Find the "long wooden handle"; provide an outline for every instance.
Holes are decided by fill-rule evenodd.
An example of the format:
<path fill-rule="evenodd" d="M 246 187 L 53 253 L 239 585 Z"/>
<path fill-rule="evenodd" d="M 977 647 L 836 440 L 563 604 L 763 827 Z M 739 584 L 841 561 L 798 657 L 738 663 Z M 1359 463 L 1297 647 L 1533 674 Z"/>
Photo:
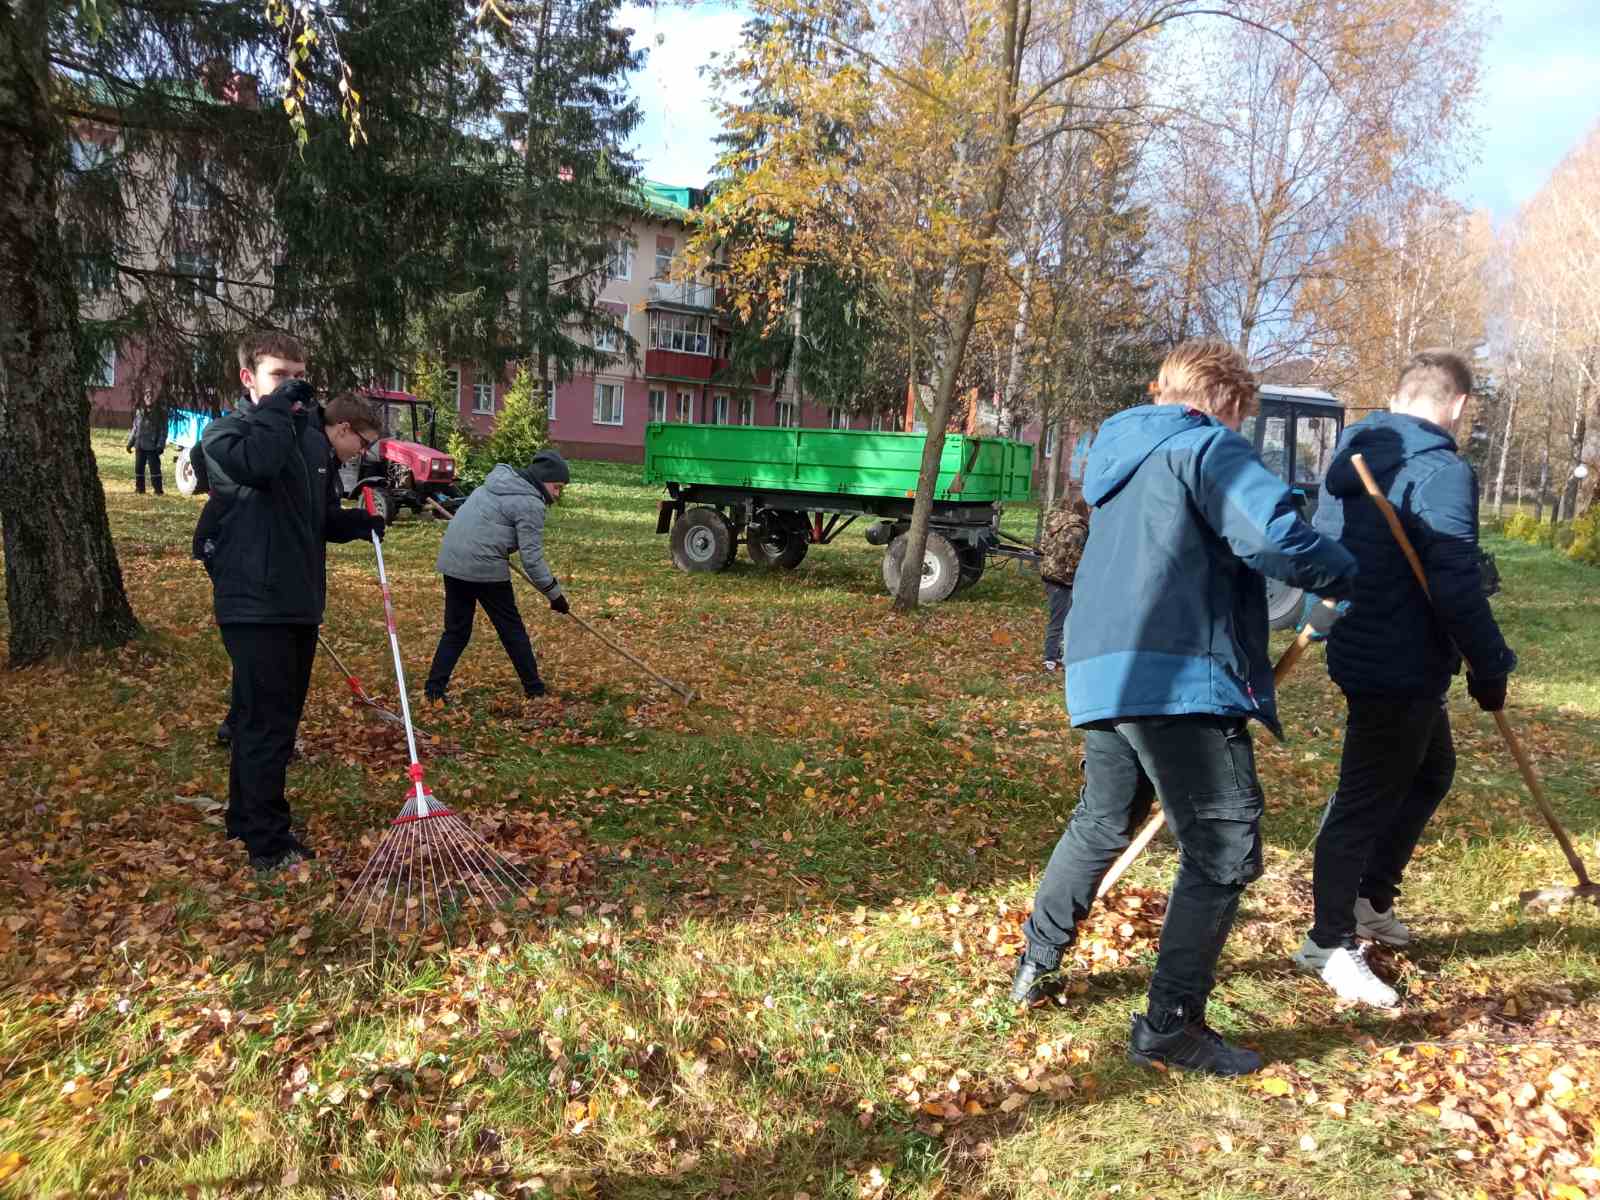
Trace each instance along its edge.
<path fill-rule="evenodd" d="M 569 611 L 566 615 L 597 639 L 663 685 L 674 691 L 688 701 L 692 701 L 696 698 L 694 691 L 661 675 L 623 647 L 610 639 L 578 615 Z"/>
<path fill-rule="evenodd" d="M 1496 725 L 1515 761 L 1538 810 L 1558 842 L 1581 887 L 1590 883 L 1585 866 L 1573 847 L 1569 837 L 1547 800 L 1532 762 L 1501 709 L 1493 712 Z M 1391 504 L 1379 487 L 1361 455 L 1352 454 L 1352 464 L 1371 498 L 1378 507 L 1413 571 L 1421 588 L 1431 601 L 1431 594 L 1422 565 Z"/>

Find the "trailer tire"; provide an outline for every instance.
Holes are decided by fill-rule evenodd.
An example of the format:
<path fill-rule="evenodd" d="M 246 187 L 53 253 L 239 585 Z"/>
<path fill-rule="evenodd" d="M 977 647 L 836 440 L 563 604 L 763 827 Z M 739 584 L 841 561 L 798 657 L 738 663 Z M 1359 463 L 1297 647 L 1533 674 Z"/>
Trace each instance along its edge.
<path fill-rule="evenodd" d="M 372 487 L 374 507 L 377 515 L 383 519 L 386 526 L 393 523 L 400 507 L 399 501 L 392 492 L 383 487 Z M 362 508 L 365 509 L 364 496 L 362 502 Z"/>
<path fill-rule="evenodd" d="M 199 450 L 198 443 L 193 447 L 183 447 L 175 454 L 173 465 L 173 473 L 176 487 L 181 495 L 188 496 L 195 496 L 198 486 L 198 477 L 191 460 L 191 454 Z"/>
<path fill-rule="evenodd" d="M 747 553 L 752 562 L 764 568 L 791 570 L 797 568 L 808 552 L 809 540 L 803 515 L 763 510 L 746 530 Z"/>
<path fill-rule="evenodd" d="M 1305 594 L 1303 590 L 1269 577 L 1266 581 L 1266 592 L 1269 630 L 1293 629 L 1298 625 Z"/>
<path fill-rule="evenodd" d="M 732 561 L 736 548 L 733 531 L 726 517 L 714 508 L 699 506 L 686 510 L 673 525 L 671 535 L 671 553 L 674 564 L 681 570 L 692 572 L 723 571 Z"/>
<path fill-rule="evenodd" d="M 955 546 L 943 535 L 929 530 L 926 543 L 918 601 L 922 605 L 933 604 L 948 598 L 960 583 L 961 565 Z M 882 575 L 885 586 L 891 595 L 898 594 L 907 537 L 904 533 L 895 537 L 886 549 L 882 566 Z"/>
<path fill-rule="evenodd" d="M 980 546 L 974 546 L 968 543 L 962 543 L 957 546 L 959 565 L 959 576 L 955 590 L 960 591 L 967 589 L 979 582 L 985 570 L 987 555 L 985 550 Z"/>

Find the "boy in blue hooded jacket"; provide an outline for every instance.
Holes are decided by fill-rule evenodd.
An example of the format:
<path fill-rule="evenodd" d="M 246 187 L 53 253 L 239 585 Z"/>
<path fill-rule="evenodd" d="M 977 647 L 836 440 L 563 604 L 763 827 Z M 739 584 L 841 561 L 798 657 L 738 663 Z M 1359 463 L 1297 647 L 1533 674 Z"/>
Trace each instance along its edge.
<path fill-rule="evenodd" d="M 1395 1006 L 1398 995 L 1366 965 L 1357 935 L 1401 947 L 1411 934 L 1392 909 L 1402 875 L 1430 818 L 1453 782 L 1455 758 L 1444 696 L 1465 655 L 1468 692 L 1485 712 L 1503 708 L 1515 656 L 1505 643 L 1487 602 L 1478 552 L 1478 490 L 1473 468 L 1458 454 L 1452 434 L 1473 387 L 1470 369 L 1460 356 L 1440 350 L 1415 354 L 1400 376 L 1389 412 L 1374 414 L 1345 430 L 1330 466 L 1314 526 L 1352 552 L 1361 568 L 1346 617 L 1333 628 L 1326 651 L 1329 674 L 1346 697 L 1348 712 L 1338 785 L 1318 835 L 1314 863 L 1314 924 L 1293 961 L 1319 974 L 1339 997 L 1383 1007 Z M 1429 581 L 1425 595 L 1378 507 L 1367 495 L 1350 459 L 1359 452 L 1397 514 Z"/>
<path fill-rule="evenodd" d="M 1077 572 L 1067 640 L 1066 699 L 1073 724 L 1084 731 L 1084 782 L 1079 803 L 1041 878 L 1013 985 L 1013 998 L 1030 1002 L 1049 994 L 1064 951 L 1094 900 L 1099 882 L 1159 798 L 1181 850 L 1145 1014 L 1133 1017 L 1129 1055 L 1135 1061 L 1236 1076 L 1260 1068 L 1259 1054 L 1227 1043 L 1204 1022 L 1217 962 L 1245 886 L 1262 873 L 1260 822 L 1264 804 L 1247 723 L 1253 717 L 1279 732 L 1270 662 L 1264 573 L 1337 600 L 1349 590 L 1356 563 L 1337 543 L 1316 534 L 1299 516 L 1288 486 L 1264 465 L 1238 429 L 1256 405 L 1255 382 L 1241 353 L 1221 341 L 1190 341 L 1175 348 L 1160 367 L 1157 402 L 1119 413 L 1104 423 L 1088 456 L 1082 493 L 1093 509 L 1088 541 Z"/>

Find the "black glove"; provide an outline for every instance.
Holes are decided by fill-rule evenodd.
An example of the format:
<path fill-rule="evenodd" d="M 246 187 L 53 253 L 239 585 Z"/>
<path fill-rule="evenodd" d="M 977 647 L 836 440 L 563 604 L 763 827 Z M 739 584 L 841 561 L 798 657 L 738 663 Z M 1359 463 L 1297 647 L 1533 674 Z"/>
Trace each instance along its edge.
<path fill-rule="evenodd" d="M 381 515 L 373 514 L 363 514 L 366 518 L 370 533 L 378 538 L 381 543 L 386 531 L 386 521 Z"/>
<path fill-rule="evenodd" d="M 1508 677 L 1504 676 L 1492 679 L 1480 679 L 1469 672 L 1467 676 L 1467 686 L 1468 692 L 1482 710 L 1491 713 L 1503 710 L 1506 701 Z"/>
<path fill-rule="evenodd" d="M 310 384 L 304 380 L 290 380 L 283 383 L 261 401 L 261 407 L 265 408 L 269 407 L 292 413 L 297 405 L 302 409 L 309 409 L 314 403 L 315 393 Z"/>
<path fill-rule="evenodd" d="M 570 605 L 567 599 L 563 593 L 558 593 L 549 599 L 551 610 L 564 616 L 570 612 Z"/>

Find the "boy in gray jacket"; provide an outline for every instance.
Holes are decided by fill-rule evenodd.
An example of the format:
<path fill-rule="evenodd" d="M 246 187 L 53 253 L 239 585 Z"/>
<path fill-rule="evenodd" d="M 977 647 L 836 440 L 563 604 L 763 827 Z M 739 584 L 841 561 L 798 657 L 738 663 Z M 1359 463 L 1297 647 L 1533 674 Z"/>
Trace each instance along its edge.
<path fill-rule="evenodd" d="M 445 596 L 444 628 L 424 687 L 428 700 L 444 702 L 453 669 L 470 640 L 477 605 L 487 613 L 530 699 L 547 693 L 524 623 L 516 606 L 507 557 L 515 550 L 520 552 L 524 569 L 556 613 L 568 613 L 569 604 L 543 555 L 543 532 L 548 506 L 557 502 L 570 477 L 568 466 L 556 450 L 543 450 L 522 470 L 499 463 L 464 503 L 446 529 L 435 567 L 443 577 Z"/>

